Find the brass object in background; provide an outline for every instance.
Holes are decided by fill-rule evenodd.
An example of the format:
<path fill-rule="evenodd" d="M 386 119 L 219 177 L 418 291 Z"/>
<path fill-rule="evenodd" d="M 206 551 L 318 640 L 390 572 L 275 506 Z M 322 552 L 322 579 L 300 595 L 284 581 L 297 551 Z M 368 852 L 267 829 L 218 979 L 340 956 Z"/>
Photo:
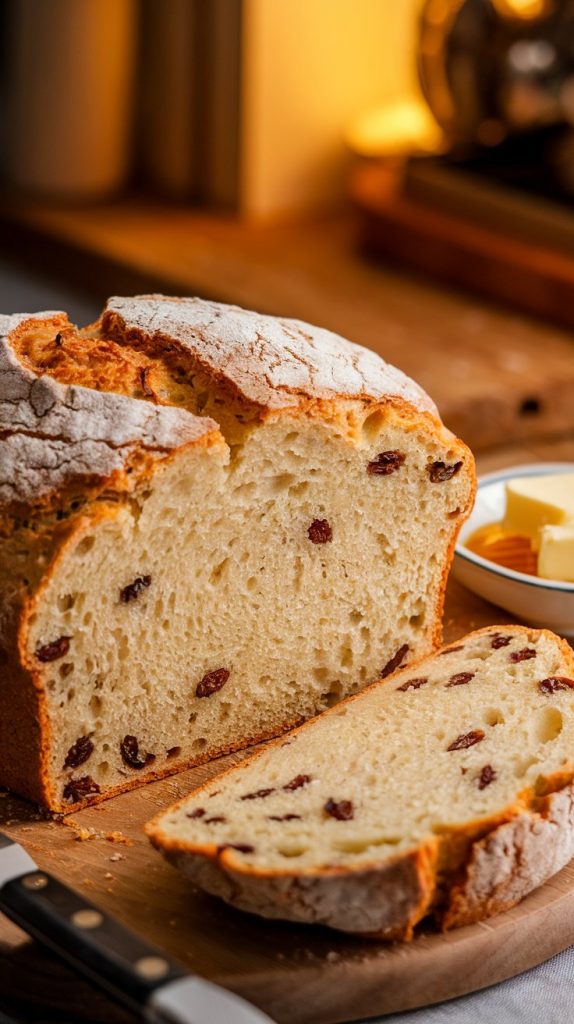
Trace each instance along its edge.
<path fill-rule="evenodd" d="M 574 3 L 570 0 L 426 0 L 421 16 L 418 61 L 420 81 L 429 106 L 454 146 L 468 150 L 478 145 L 495 146 L 514 135 L 550 126 L 574 124 Z"/>

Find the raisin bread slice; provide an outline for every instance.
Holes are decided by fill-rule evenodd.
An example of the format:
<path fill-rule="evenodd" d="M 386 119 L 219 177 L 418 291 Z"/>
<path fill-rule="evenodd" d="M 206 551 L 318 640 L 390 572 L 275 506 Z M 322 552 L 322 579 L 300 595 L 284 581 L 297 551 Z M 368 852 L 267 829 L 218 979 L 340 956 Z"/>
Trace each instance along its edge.
<path fill-rule="evenodd" d="M 474 468 L 471 453 L 443 427 L 432 402 L 415 383 L 368 351 L 316 327 L 198 300 L 146 296 L 111 300 L 98 323 L 80 331 L 61 313 L 2 319 L 0 333 L 0 783 L 61 812 L 285 731 L 400 664 L 429 653 L 439 642 L 444 585 L 456 536 L 473 500 Z"/>
<path fill-rule="evenodd" d="M 266 916 L 315 923 L 382 938 L 410 938 L 415 924 L 432 911 L 446 928 L 473 922 L 508 908 L 565 865 L 574 853 L 574 656 L 568 645 L 550 632 L 507 626 L 474 632 L 452 646 L 349 699 L 210 782 L 147 825 L 150 841 L 199 886 L 240 908 Z"/>

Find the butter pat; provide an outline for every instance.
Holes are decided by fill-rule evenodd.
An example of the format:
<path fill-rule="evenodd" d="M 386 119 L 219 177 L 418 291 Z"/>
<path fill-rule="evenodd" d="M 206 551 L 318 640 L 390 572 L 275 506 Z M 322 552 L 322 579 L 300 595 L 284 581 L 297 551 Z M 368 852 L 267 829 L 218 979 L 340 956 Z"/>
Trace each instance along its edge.
<path fill-rule="evenodd" d="M 525 535 L 531 539 L 533 547 L 538 550 L 540 542 L 540 531 L 547 525 L 561 526 L 574 521 L 574 474 L 565 473 L 534 476 L 514 479 L 506 484 L 506 513 L 502 524 L 503 528 L 514 533 Z"/>
<path fill-rule="evenodd" d="M 540 532 L 540 548 L 538 558 L 538 575 L 543 578 L 574 583 L 574 525 L 556 526 L 550 525 L 544 526 Z"/>

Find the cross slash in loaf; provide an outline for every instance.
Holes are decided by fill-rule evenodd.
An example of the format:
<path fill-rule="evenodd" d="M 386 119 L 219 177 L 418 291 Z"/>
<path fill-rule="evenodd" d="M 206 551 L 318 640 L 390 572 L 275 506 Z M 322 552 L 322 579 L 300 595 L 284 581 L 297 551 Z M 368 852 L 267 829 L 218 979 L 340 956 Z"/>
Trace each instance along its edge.
<path fill-rule="evenodd" d="M 2 317 L 0 335 L 0 783 L 57 811 L 66 811 L 287 730 L 389 671 L 429 653 L 438 644 L 445 583 L 456 535 L 472 503 L 475 481 L 471 452 L 442 426 L 434 404 L 416 384 L 372 353 L 323 329 L 200 300 L 144 296 L 111 299 L 97 324 L 78 331 L 61 312 Z"/>
<path fill-rule="evenodd" d="M 457 643 L 350 698 L 211 781 L 146 827 L 152 843 L 200 887 L 237 907 L 268 917 L 315 923 L 383 939 L 411 938 L 415 924 L 433 911 L 445 928 L 472 923 L 510 907 L 564 866 L 574 854 L 574 655 L 566 643 L 549 632 L 505 625 L 472 633 Z"/>

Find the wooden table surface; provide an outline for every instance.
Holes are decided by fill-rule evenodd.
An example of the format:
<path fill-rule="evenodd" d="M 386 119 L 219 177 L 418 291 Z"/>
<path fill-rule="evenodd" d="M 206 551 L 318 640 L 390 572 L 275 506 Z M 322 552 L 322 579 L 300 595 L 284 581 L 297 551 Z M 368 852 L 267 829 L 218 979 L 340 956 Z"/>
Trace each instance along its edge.
<path fill-rule="evenodd" d="M 476 450 L 520 440 L 552 435 L 574 429 L 574 350 L 569 332 L 396 272 L 391 263 L 372 263 L 360 252 L 355 217 L 341 212 L 313 220 L 271 225 L 244 224 L 232 218 L 136 199 L 81 209 L 59 209 L 15 202 L 0 206 L 0 245 L 4 251 L 94 291 L 102 303 L 107 294 L 128 294 L 143 290 L 209 297 L 274 314 L 297 317 L 334 330 L 373 349 L 417 379 L 435 399 L 447 424 Z"/>

